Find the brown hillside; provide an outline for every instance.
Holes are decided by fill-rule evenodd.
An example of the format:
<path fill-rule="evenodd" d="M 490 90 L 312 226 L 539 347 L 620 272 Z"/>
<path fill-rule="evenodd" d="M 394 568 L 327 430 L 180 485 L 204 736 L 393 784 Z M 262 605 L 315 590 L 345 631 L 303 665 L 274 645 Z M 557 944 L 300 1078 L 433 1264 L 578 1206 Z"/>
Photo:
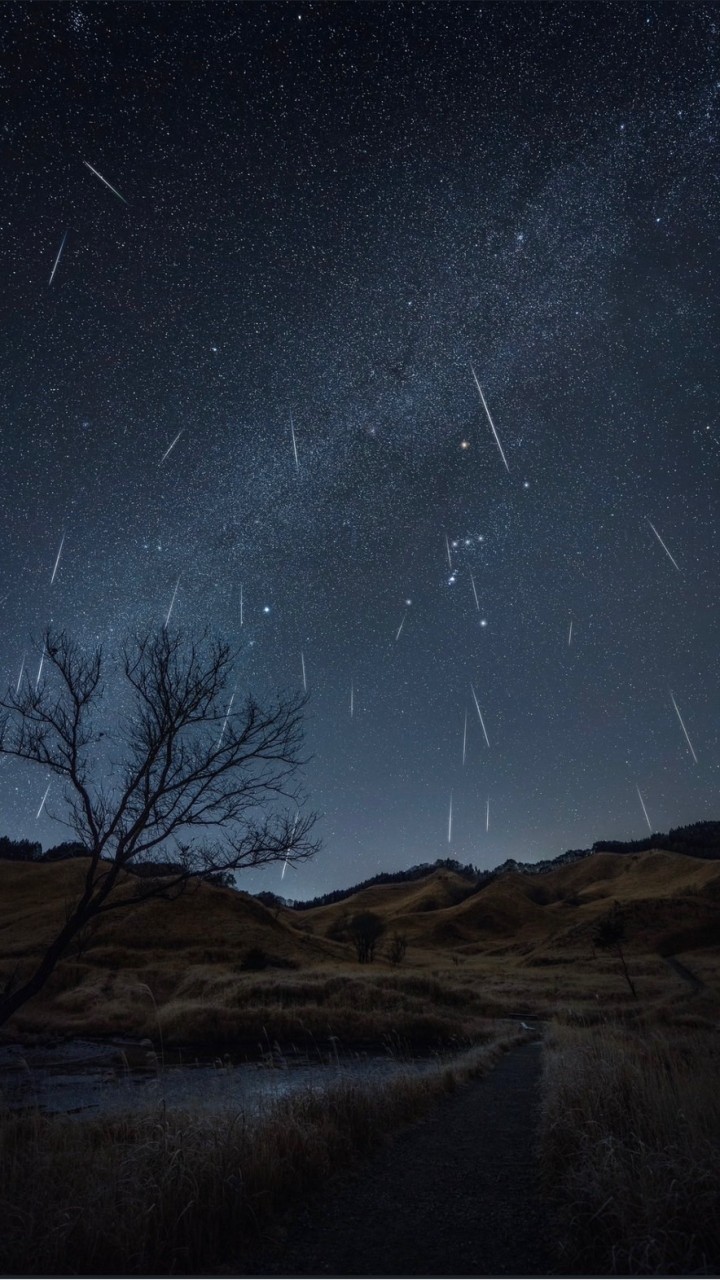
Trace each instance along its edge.
<path fill-rule="evenodd" d="M 168 960 L 182 952 L 184 964 L 221 959 L 239 964 L 247 951 L 259 947 L 271 956 L 296 964 L 318 963 L 339 953 L 336 944 L 299 932 L 248 895 L 199 883 L 174 901 L 158 899 L 123 910 L 113 911 L 101 919 L 86 957 L 97 964 L 138 968 L 152 961 Z M 0 860 L 0 963 L 4 966 L 37 955 L 64 921 L 66 906 L 77 899 L 85 872 L 85 859 L 74 859 L 62 863 L 38 865 Z M 117 893 L 128 897 L 144 883 L 135 877 L 125 877 Z"/>
<path fill-rule="evenodd" d="M 599 853 L 542 875 L 509 872 L 468 895 L 468 882 L 451 872 L 438 871 L 420 881 L 373 886 L 332 905 L 293 914 L 321 936 L 342 938 L 349 922 L 357 912 L 372 910 L 382 918 L 388 928 L 404 932 L 413 946 L 446 949 L 508 941 L 524 946 L 543 945 L 551 938 L 562 946 L 586 945 L 600 917 L 618 900 L 625 910 L 629 934 L 633 932 L 635 942 L 651 949 L 668 948 L 673 931 L 686 942 L 696 936 L 698 945 L 707 945 L 720 902 L 720 863 L 658 850 L 634 855 Z"/>
<path fill-rule="evenodd" d="M 354 916 L 362 912 L 371 911 L 380 916 L 388 927 L 393 927 L 409 914 L 434 912 L 458 904 L 472 889 L 472 883 L 452 871 L 438 870 L 419 880 L 370 886 L 335 903 L 292 913 L 301 922 L 310 923 L 317 934 L 330 937 Z"/>

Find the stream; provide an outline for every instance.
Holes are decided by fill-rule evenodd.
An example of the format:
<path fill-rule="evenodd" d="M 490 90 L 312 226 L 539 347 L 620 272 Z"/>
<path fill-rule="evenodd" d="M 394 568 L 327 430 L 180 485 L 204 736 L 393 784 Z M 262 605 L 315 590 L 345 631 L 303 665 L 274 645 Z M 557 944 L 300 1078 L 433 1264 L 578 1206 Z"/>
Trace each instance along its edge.
<path fill-rule="evenodd" d="M 0 1046 L 0 1106 L 13 1110 L 35 1108 L 42 1112 L 84 1115 L 118 1113 L 148 1109 L 160 1106 L 212 1110 L 236 1109 L 250 1115 L 264 1110 L 271 1102 L 306 1088 L 322 1091 L 341 1081 L 370 1082 L 402 1073 L 423 1074 L 436 1068 L 439 1061 L 448 1061 L 454 1054 L 416 1059 L 398 1058 L 388 1054 L 333 1054 L 324 1060 L 269 1052 L 262 1060 L 234 1062 L 229 1055 L 211 1058 L 188 1051 L 185 1056 L 176 1051 L 163 1062 L 147 1043 L 77 1040 L 46 1047 Z"/>

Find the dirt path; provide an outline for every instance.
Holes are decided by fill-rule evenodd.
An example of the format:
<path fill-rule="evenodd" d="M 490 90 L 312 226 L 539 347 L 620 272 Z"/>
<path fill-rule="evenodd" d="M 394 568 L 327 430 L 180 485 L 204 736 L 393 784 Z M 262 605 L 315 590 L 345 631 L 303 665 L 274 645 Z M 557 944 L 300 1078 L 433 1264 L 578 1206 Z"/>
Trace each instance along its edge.
<path fill-rule="evenodd" d="M 255 1276 L 406 1277 L 551 1276 L 548 1215 L 538 1190 L 534 1145 L 539 1092 L 540 1044 L 526 1044 L 506 1055 L 488 1076 L 461 1088 L 436 1104 L 419 1123 L 397 1135 L 351 1173 L 331 1186 L 295 1219 L 282 1252 L 256 1259 L 244 1274 Z"/>

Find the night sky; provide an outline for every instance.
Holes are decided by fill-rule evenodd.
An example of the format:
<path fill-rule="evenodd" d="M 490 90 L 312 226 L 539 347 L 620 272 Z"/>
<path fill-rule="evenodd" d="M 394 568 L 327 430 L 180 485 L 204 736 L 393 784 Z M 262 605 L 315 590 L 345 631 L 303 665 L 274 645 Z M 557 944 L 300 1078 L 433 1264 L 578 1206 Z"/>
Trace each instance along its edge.
<path fill-rule="evenodd" d="M 112 644 L 132 629 L 162 626 L 175 591 L 172 624 L 210 627 L 239 647 L 238 681 L 260 694 L 301 685 L 303 656 L 309 693 L 306 782 L 325 848 L 312 864 L 243 877 L 243 886 L 303 897 L 447 855 L 487 868 L 510 856 L 529 861 L 606 838 L 638 838 L 653 831 L 720 813 L 718 294 L 720 290 L 720 12 L 714 4 L 484 3 L 12 4 L 2 5 L 2 279 L 0 668 L 14 686 L 23 660 L 35 678 L 43 628 L 52 620 L 86 644 Z M 69 835 L 46 811 L 35 816 L 49 778 L 12 759 L 0 767 L 0 833 L 55 844 Z M 474 368 L 498 435 L 499 448 L 473 378 Z"/>

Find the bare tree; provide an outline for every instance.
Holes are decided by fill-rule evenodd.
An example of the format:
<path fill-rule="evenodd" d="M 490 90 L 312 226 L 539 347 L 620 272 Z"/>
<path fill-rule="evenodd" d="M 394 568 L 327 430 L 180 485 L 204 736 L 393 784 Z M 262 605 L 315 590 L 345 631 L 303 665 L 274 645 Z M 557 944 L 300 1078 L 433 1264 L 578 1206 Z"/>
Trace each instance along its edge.
<path fill-rule="evenodd" d="M 613 909 L 598 921 L 593 939 L 595 946 L 607 950 L 614 951 L 620 961 L 623 974 L 632 994 L 633 998 L 637 1000 L 637 991 L 629 973 L 623 948 L 626 938 L 625 923 L 619 903 L 615 902 Z"/>
<path fill-rule="evenodd" d="M 349 923 L 349 933 L 355 945 L 357 957 L 360 963 L 369 963 L 373 961 L 376 945 L 385 930 L 385 923 L 374 913 L 369 911 L 355 915 Z"/>
<path fill-rule="evenodd" d="M 103 731 L 99 726 L 107 664 L 100 648 L 87 655 L 65 632 L 45 633 L 45 680 L 10 690 L 0 702 L 0 752 L 40 766 L 62 780 L 65 821 L 88 851 L 87 867 L 81 892 L 29 978 L 0 994 L 0 1026 L 42 988 L 71 943 L 99 915 L 159 897 L 174 897 L 191 881 L 283 860 L 293 864 L 313 856 L 320 844 L 310 836 L 317 815 L 299 812 L 305 798 L 296 776 L 301 765 L 303 695 L 283 695 L 262 708 L 250 694 L 239 707 L 228 695 L 234 657 L 228 645 L 205 636 L 194 642 L 164 630 L 138 637 L 122 646 L 116 666 L 128 704 L 124 720 L 113 709 Z M 135 865 L 161 858 L 163 877 L 127 881 Z"/>

